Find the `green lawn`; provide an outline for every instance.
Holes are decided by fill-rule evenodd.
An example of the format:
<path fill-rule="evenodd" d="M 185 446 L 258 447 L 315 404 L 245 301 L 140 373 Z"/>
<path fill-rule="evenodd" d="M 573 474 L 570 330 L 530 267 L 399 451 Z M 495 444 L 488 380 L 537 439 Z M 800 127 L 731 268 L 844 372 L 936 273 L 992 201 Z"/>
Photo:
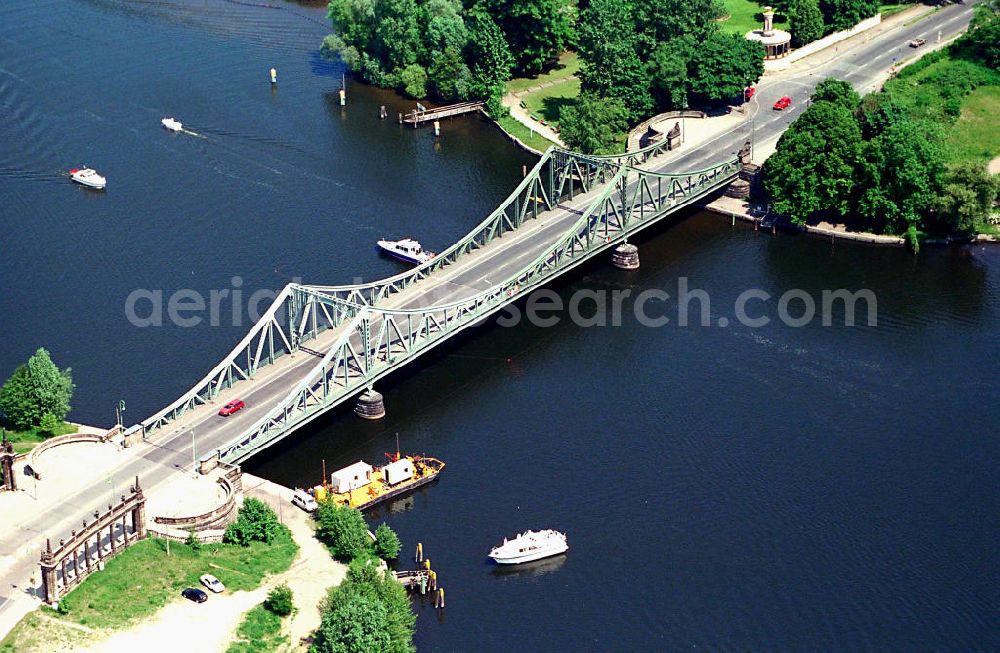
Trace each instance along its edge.
<path fill-rule="evenodd" d="M 551 81 L 564 79 L 577 73 L 580 67 L 580 62 L 577 53 L 573 52 L 566 52 L 559 57 L 559 61 L 556 67 L 552 70 L 541 74 L 533 78 L 519 78 L 513 79 L 507 82 L 507 86 L 508 92 L 514 93 L 518 93 L 526 89 Z"/>
<path fill-rule="evenodd" d="M 723 0 L 724 10 L 730 16 L 721 22 L 722 28 L 732 33 L 743 34 L 755 29 L 760 29 L 763 24 L 762 12 L 766 2 L 759 3 L 751 0 Z M 774 23 L 775 28 L 788 30 L 788 22 L 779 13 Z"/>
<path fill-rule="evenodd" d="M 236 639 L 227 649 L 227 653 L 270 653 L 278 650 L 289 643 L 289 638 L 281 634 L 282 628 L 282 618 L 268 610 L 262 604 L 255 607 L 246 613 L 238 629 Z"/>
<path fill-rule="evenodd" d="M 7 430 L 6 433 L 8 438 L 13 444 L 16 453 L 23 453 L 29 451 L 44 440 L 50 437 L 72 433 L 76 432 L 76 427 L 64 422 L 52 433 L 43 432 L 37 427 L 24 431 L 15 431 Z"/>
<path fill-rule="evenodd" d="M 978 88 L 963 99 L 960 117 L 947 132 L 946 141 L 953 158 L 959 160 L 978 160 L 987 162 L 1000 155 L 1000 131 L 997 127 L 996 117 L 1000 114 L 1000 85 L 992 85 Z"/>
<path fill-rule="evenodd" d="M 265 576 L 287 570 L 299 549 L 288 532 L 284 529 L 278 539 L 270 545 L 255 543 L 247 547 L 224 544 L 205 544 L 199 552 L 184 544 L 170 543 L 168 557 L 166 540 L 148 539 L 137 543 L 108 563 L 105 569 L 88 577 L 64 599 L 68 604 L 70 613 L 58 617 L 96 628 L 121 628 L 155 612 L 168 602 L 175 599 L 185 587 L 198 587 L 201 574 L 211 573 L 220 579 L 229 590 L 249 590 L 257 587 Z"/>
<path fill-rule="evenodd" d="M 580 80 L 575 78 L 565 80 L 552 86 L 522 96 L 522 100 L 531 114 L 542 118 L 549 123 L 557 123 L 563 107 L 572 104 L 580 92 Z"/>
<path fill-rule="evenodd" d="M 899 77 L 888 82 L 884 89 L 915 118 L 931 120 L 945 126 L 945 140 L 952 162 L 973 160 L 986 162 L 1000 154 L 1000 133 L 996 128 L 995 116 L 1000 114 L 1000 74 L 975 63 L 935 54 L 927 56 L 936 58 L 923 60 L 902 71 Z M 963 91 L 971 86 L 973 90 L 966 95 Z"/>
<path fill-rule="evenodd" d="M 505 116 L 497 121 L 507 132 L 513 135 L 529 146 L 541 152 L 556 144 L 536 132 L 530 130 L 524 125 L 510 116 Z"/>

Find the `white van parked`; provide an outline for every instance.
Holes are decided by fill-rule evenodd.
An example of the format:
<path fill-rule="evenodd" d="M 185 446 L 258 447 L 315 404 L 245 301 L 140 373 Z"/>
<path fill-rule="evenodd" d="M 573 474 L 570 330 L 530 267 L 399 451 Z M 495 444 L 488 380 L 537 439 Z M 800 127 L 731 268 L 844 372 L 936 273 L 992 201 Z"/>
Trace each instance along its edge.
<path fill-rule="evenodd" d="M 291 503 L 308 512 L 312 512 L 317 509 L 318 505 L 314 498 L 306 492 L 302 490 L 296 490 L 291 500 Z"/>

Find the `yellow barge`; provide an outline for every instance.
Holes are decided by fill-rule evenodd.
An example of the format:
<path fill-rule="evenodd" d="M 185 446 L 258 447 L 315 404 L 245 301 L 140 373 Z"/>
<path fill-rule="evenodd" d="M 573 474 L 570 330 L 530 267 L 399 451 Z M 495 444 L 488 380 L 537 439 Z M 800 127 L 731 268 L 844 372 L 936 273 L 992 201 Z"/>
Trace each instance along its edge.
<path fill-rule="evenodd" d="M 344 505 L 363 510 L 433 481 L 445 466 L 444 462 L 433 457 L 419 456 L 401 456 L 397 453 L 389 456 L 391 462 L 382 467 L 374 467 L 361 460 L 331 474 L 329 487 L 316 488 L 315 493 L 318 500 L 330 500 L 339 505 Z"/>

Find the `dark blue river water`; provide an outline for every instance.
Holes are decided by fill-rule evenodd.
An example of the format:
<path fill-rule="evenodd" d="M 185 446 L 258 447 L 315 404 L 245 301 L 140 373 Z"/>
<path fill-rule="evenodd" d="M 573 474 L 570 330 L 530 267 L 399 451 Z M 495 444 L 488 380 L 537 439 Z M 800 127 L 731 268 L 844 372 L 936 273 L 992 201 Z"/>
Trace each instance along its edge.
<path fill-rule="evenodd" d="M 975 247 L 903 252 L 757 232 L 710 214 L 693 214 L 659 227 L 639 241 L 642 269 L 628 274 L 597 260 L 552 287 L 566 300 L 579 290 L 676 290 L 679 277 L 711 295 L 710 327 L 641 326 L 627 309 L 619 327 L 580 327 L 563 318 L 556 327 L 484 325 L 381 385 L 389 415 L 382 423 L 361 422 L 346 409 L 245 464 L 246 469 L 289 485 L 315 484 L 322 473 L 362 458 L 375 464 L 396 445 L 447 461 L 440 481 L 375 516 L 400 532 L 407 554 L 421 541 L 447 591 L 445 611 L 417 602 L 419 650 L 464 651 L 826 651 L 1000 651 L 1000 494 L 1000 382 L 1000 248 Z M 295 276 L 315 284 L 381 277 L 401 269 L 372 251 L 377 237 L 414 235 L 430 247 L 445 246 L 482 218 L 510 191 L 529 159 L 478 118 L 445 122 L 442 138 L 375 119 L 381 103 L 394 115 L 412 103 L 348 80 L 348 106 L 336 104 L 342 70 L 317 56 L 325 28 L 322 7 L 272 0 L 273 8 L 205 1 L 8 1 L 0 5 L 0 334 L 0 371 L 4 377 L 39 345 L 48 347 L 59 364 L 73 367 L 78 388 L 71 418 L 108 426 L 118 398 L 127 400 L 127 421 L 139 421 L 184 391 L 237 341 L 249 324 L 234 325 L 224 302 L 222 326 L 138 328 L 125 319 L 124 301 L 133 290 L 210 290 L 278 288 Z M 879 303 L 877 326 L 822 325 L 786 326 L 776 318 L 777 297 L 793 288 L 815 297 L 836 288 L 873 290 Z M 503 573 L 484 557 L 493 544 L 522 529 L 552 527 L 569 533 L 569 555 Z M 772 323 L 752 329 L 735 321 L 735 298 L 750 287 L 768 291 L 774 299 L 753 306 Z M 63 173 L 86 162 L 109 177 L 103 195 L 73 186 Z M 158 123 L 169 114 L 198 135 L 166 133 Z M 673 298 L 655 305 L 666 315 L 678 315 Z M 279 71 L 276 89 L 266 79 L 272 65 Z"/>

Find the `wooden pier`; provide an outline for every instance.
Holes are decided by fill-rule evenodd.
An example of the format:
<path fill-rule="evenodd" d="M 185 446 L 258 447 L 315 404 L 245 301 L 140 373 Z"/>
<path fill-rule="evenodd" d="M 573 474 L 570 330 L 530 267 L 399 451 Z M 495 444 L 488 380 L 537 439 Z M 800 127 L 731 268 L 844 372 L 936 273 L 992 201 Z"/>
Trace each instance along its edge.
<path fill-rule="evenodd" d="M 394 571 L 393 574 L 398 581 L 408 590 L 419 590 L 422 583 L 425 588 L 428 586 L 430 575 L 429 570 L 421 569 L 422 570 L 402 571 Z"/>
<path fill-rule="evenodd" d="M 460 103 L 432 109 L 422 109 L 416 108 L 403 118 L 403 122 L 416 126 L 425 122 L 430 122 L 441 119 L 480 111 L 484 104 L 482 101 Z"/>

